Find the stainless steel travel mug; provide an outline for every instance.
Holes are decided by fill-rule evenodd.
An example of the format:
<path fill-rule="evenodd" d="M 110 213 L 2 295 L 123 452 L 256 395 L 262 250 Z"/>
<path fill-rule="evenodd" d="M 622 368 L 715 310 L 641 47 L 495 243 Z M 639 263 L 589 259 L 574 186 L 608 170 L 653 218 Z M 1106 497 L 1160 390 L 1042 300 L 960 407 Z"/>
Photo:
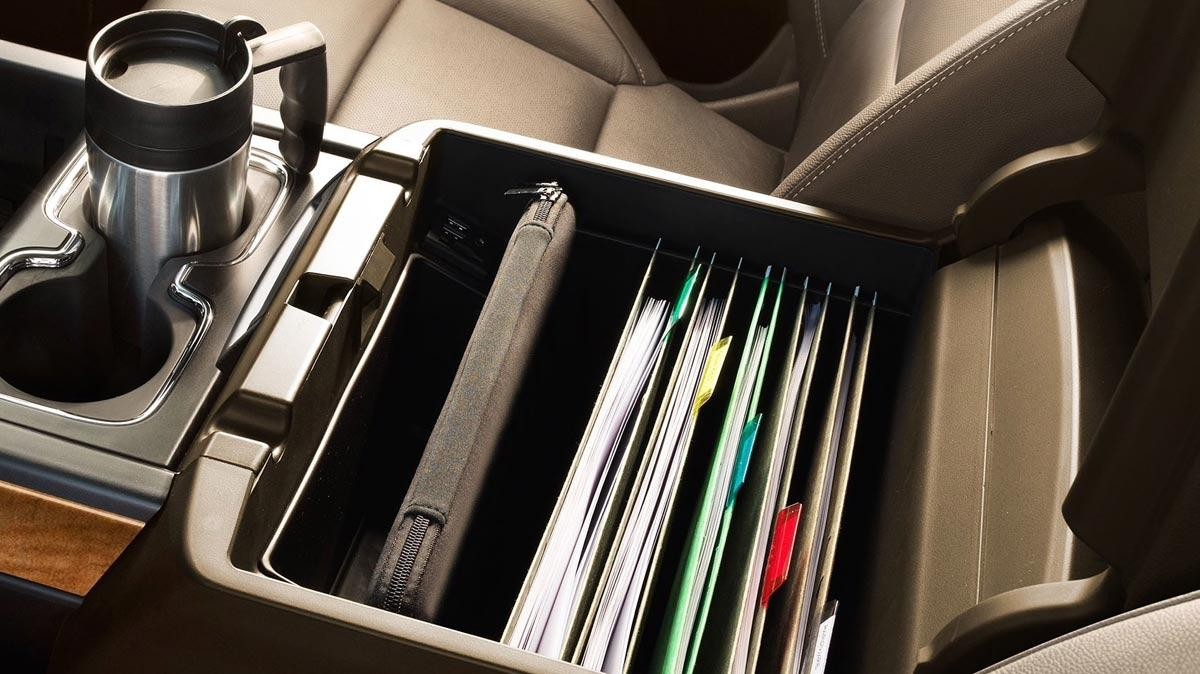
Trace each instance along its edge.
<path fill-rule="evenodd" d="M 285 98 L 282 110 L 287 130 L 281 144 L 285 160 L 294 170 L 306 172 L 316 163 L 325 116 L 326 80 L 323 38 L 312 24 L 301 24 L 268 34 L 259 23 L 239 17 L 223 23 L 193 13 L 178 11 L 146 11 L 127 16 L 108 25 L 96 35 L 88 51 L 85 87 L 85 134 L 94 225 L 105 236 L 110 258 L 110 287 L 139 314 L 153 280 L 169 258 L 215 249 L 233 241 L 242 230 L 252 122 L 253 73 L 280 65 Z"/>

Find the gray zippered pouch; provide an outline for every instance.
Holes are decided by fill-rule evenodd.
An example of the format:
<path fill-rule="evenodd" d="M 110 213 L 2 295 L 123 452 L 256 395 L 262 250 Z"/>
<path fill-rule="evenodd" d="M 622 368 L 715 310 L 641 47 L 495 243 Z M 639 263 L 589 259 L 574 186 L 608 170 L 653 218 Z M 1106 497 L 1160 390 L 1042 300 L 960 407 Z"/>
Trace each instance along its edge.
<path fill-rule="evenodd" d="M 514 192 L 535 195 L 512 234 L 477 323 L 406 496 L 390 530 L 372 575 L 368 603 L 383 609 L 435 622 L 474 515 L 480 492 L 522 382 L 526 367 L 566 264 L 575 228 L 575 214 L 564 193 L 554 184 Z"/>

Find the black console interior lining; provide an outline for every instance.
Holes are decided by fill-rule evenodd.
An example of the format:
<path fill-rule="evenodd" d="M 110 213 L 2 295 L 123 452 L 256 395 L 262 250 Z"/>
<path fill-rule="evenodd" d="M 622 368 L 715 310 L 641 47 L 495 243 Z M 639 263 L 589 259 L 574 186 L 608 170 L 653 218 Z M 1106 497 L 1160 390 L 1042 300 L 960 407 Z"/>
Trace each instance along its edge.
<path fill-rule="evenodd" d="M 16 45 L 0 45 L 0 82 L 4 92 L 0 97 L 0 227 L 4 224 L 34 189 L 40 180 L 64 154 L 70 145 L 80 135 L 83 125 L 82 63 L 78 73 L 70 72 L 70 60 Z M 13 25 L 14 21 L 5 21 L 5 25 Z"/>
<path fill-rule="evenodd" d="M 719 253 L 719 261 L 731 266 L 740 257 L 763 264 L 778 264 L 835 284 L 835 293 L 846 294 L 858 285 L 879 293 L 881 306 L 908 312 L 916 306 L 920 289 L 934 268 L 934 254 L 930 249 L 862 233 L 783 210 L 775 210 L 694 190 L 659 183 L 594 166 L 451 132 L 439 133 L 431 148 L 427 194 L 445 213 L 479 214 L 479 223 L 494 252 L 501 250 L 506 237 L 503 229 L 516 219 L 523 202 L 503 195 L 512 185 L 551 180 L 559 182 L 578 208 L 581 229 L 650 246 L 661 236 L 667 248 L 689 253 L 696 246 Z M 428 217 L 431 211 L 425 206 L 421 217 Z"/>

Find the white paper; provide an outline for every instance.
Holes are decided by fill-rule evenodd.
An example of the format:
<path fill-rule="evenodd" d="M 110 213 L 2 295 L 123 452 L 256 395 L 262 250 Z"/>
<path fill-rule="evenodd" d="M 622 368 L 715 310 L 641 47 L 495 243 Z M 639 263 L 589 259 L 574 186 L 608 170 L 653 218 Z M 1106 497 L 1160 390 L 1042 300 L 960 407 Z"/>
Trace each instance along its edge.
<path fill-rule="evenodd" d="M 598 590 L 597 615 L 585 637 L 582 666 L 615 674 L 623 669 L 632 639 L 632 630 L 653 555 L 665 525 L 669 509 L 669 500 L 681 472 L 694 419 L 693 409 L 701 378 L 710 352 L 718 337 L 716 332 L 722 301 L 709 300 L 687 337 L 681 354 L 682 364 L 675 384 L 661 412 L 665 416 L 652 446 L 648 450 L 645 474 L 629 500 L 630 513 L 626 525 L 612 547 L 613 565 L 604 583 Z"/>
<path fill-rule="evenodd" d="M 621 452 L 627 448 L 626 428 L 649 381 L 654 365 L 665 345 L 664 336 L 671 306 L 666 300 L 648 299 L 640 311 L 629 339 L 619 354 L 612 380 L 598 403 L 596 421 L 580 444 L 580 463 L 565 489 L 562 508 L 553 524 L 541 559 L 534 571 L 527 598 L 517 617 L 510 645 L 557 658 L 561 655 L 571 614 L 588 560 L 595 550 L 599 535 L 598 529 L 615 487 L 614 467 L 621 465 Z"/>
<path fill-rule="evenodd" d="M 827 616 L 822 621 L 819 626 L 811 664 L 808 670 L 808 674 L 823 674 L 825 670 L 837 611 L 837 603 L 833 602 L 827 612 Z"/>

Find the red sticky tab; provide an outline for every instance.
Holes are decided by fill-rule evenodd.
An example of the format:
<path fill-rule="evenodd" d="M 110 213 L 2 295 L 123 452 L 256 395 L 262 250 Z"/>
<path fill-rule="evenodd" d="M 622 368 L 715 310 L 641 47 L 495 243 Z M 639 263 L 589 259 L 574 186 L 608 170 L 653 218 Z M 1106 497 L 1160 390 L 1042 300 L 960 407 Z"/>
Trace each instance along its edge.
<path fill-rule="evenodd" d="M 772 594 L 781 587 L 788 578 L 794 545 L 802 508 L 801 504 L 797 503 L 783 509 L 777 515 L 767 560 L 761 602 L 763 606 L 767 605 Z"/>

